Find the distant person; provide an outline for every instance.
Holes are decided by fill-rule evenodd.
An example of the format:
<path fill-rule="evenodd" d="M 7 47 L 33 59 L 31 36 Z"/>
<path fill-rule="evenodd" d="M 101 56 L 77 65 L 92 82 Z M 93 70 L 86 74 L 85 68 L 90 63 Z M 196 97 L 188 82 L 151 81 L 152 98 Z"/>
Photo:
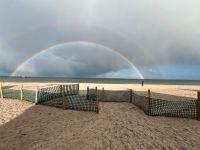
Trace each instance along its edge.
<path fill-rule="evenodd" d="M 142 81 L 141 85 L 142 83 L 142 87 L 144 85 L 144 81 Z"/>

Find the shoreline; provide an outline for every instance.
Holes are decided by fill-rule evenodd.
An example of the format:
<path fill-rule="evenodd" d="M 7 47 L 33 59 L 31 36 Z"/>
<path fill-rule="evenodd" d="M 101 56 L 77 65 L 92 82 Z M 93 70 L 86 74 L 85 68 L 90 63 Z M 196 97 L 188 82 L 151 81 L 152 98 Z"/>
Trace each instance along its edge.
<path fill-rule="evenodd" d="M 11 76 L 6 77 L 0 76 L 0 82 L 40 82 L 45 83 L 54 82 L 63 83 L 61 82 L 79 83 L 93 83 L 100 84 L 98 83 L 111 84 L 141 84 L 142 81 L 144 81 L 144 84 L 152 84 L 177 85 L 200 85 L 200 80 L 196 80 L 172 79 L 130 79 L 112 78 L 82 78 L 64 77 L 15 77 Z"/>

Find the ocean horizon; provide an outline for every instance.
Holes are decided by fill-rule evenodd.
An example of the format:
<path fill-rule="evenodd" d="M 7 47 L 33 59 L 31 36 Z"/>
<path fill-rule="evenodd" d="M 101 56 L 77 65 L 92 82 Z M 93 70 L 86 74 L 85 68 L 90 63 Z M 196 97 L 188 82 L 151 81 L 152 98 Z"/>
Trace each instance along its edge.
<path fill-rule="evenodd" d="M 0 82 L 40 82 L 44 83 L 51 82 L 58 82 L 77 83 L 96 83 L 115 84 L 141 84 L 142 81 L 144 81 L 144 84 L 157 84 L 176 85 L 200 85 L 200 80 L 187 80 L 169 79 L 131 79 L 113 78 L 82 78 L 64 77 L 27 77 L 9 76 L 0 76 Z"/>

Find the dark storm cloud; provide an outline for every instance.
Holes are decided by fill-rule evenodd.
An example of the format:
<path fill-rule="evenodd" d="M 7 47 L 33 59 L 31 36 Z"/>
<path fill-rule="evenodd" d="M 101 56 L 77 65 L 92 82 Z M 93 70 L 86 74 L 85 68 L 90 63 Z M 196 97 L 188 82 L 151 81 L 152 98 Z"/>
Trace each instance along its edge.
<path fill-rule="evenodd" d="M 36 76 L 46 76 L 48 73 L 48 76 L 57 76 L 80 77 L 88 77 L 95 76 L 109 72 L 112 70 L 114 72 L 125 68 L 129 69 L 133 71 L 133 69 L 129 62 L 118 54 L 113 52 L 106 48 L 102 48 L 101 46 L 97 46 L 91 43 L 84 43 L 80 44 L 76 44 L 66 45 L 56 47 L 42 53 L 32 59 L 25 64 L 18 70 L 16 72 L 17 75 Z"/>
<path fill-rule="evenodd" d="M 125 56 L 133 63 L 141 69 L 150 67 L 155 69 L 157 74 L 159 73 L 156 66 L 165 63 L 181 61 L 190 61 L 200 65 L 200 41 L 199 43 L 200 32 L 199 28 L 200 24 L 199 10 L 200 2 L 195 0 L 193 1 L 181 0 L 169 1 L 165 0 L 161 1 L 152 0 L 148 1 L 143 0 L 139 1 L 131 0 L 122 1 L 118 0 L 113 0 L 109 1 L 103 0 L 88 0 L 84 1 L 78 0 L 69 0 L 65 1 L 47 0 L 42 1 L 36 0 L 18 0 L 14 1 L 0 1 L 0 68 L 9 74 L 21 63 L 36 53 L 51 46 L 70 41 L 89 41 L 101 44 L 116 50 Z M 79 69 L 74 73 L 86 75 L 83 70 Z M 82 64 L 85 59 L 80 58 L 78 59 Z M 108 60 L 107 64 L 112 64 L 112 59 Z M 87 65 L 91 67 L 91 62 L 87 61 Z M 52 73 L 47 69 L 45 69 L 48 74 Z M 100 73 L 97 69 L 96 74 Z M 106 73 L 106 68 L 105 71 L 101 70 Z"/>

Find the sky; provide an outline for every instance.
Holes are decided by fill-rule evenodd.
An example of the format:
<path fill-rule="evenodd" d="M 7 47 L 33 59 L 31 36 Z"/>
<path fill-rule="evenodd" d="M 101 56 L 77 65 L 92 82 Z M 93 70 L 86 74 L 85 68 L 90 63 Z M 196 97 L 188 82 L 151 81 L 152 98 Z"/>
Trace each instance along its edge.
<path fill-rule="evenodd" d="M 83 0 L 14 0 L 0 0 L 0 76 L 38 76 L 61 77 L 80 77 L 115 78 L 176 79 L 185 79 L 200 80 L 200 6 L 200 0 L 147 0 Z"/>

